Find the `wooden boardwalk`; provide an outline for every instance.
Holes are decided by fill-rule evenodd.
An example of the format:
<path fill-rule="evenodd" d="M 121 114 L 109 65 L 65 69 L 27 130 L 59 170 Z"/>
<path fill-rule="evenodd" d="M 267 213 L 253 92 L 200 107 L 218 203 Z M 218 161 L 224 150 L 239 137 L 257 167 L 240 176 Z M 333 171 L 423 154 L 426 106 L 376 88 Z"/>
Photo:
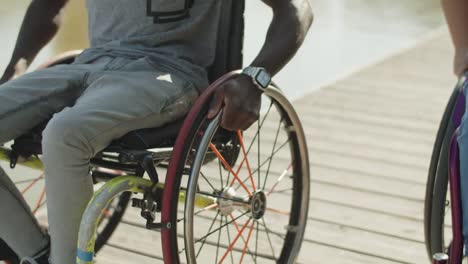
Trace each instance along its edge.
<path fill-rule="evenodd" d="M 310 208 L 308 226 L 299 261 L 301 263 L 428 263 L 423 239 L 423 203 L 426 177 L 431 150 L 439 120 L 455 81 L 451 74 L 451 53 L 448 33 L 441 31 L 420 45 L 363 70 L 351 76 L 301 98 L 294 104 L 300 114 L 308 138 L 312 177 Z M 159 236 L 137 227 L 129 220 L 122 224 L 110 244 L 98 258 L 99 263 L 153 263 L 159 256 Z M 149 254 L 143 256 L 137 251 Z"/>
<path fill-rule="evenodd" d="M 437 127 L 444 107 L 455 81 L 451 74 L 451 54 L 448 33 L 441 31 L 420 45 L 363 70 L 320 90 L 307 95 L 296 101 L 294 105 L 300 114 L 308 139 L 311 167 L 311 195 L 308 228 L 298 263 L 356 264 L 369 263 L 428 263 L 423 239 L 423 203 L 428 164 Z M 137 211 L 131 209 L 109 243 L 98 256 L 98 263 L 114 264 L 121 263 L 162 263 L 159 233 L 145 230 L 133 217 Z"/>

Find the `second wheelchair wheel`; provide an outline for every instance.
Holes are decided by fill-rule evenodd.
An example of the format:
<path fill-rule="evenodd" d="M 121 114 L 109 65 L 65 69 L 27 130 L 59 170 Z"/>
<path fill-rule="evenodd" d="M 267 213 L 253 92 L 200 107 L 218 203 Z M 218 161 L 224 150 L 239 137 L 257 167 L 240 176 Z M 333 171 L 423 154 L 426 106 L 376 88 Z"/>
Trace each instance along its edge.
<path fill-rule="evenodd" d="M 45 178 L 43 172 L 39 176 L 33 177 L 27 177 L 19 179 L 13 181 L 29 205 L 34 215 L 37 219 L 40 225 L 47 229 L 47 211 L 46 207 Z M 124 214 L 130 199 L 131 193 L 123 193 L 111 202 L 108 207 L 101 222 L 100 222 L 96 239 L 96 244 L 95 248 L 97 252 L 104 246 L 117 227 Z M 97 188 L 98 184 L 94 187 Z"/>
<path fill-rule="evenodd" d="M 459 94 L 459 89 L 455 89 L 450 98 L 442 118 L 436 138 L 431 159 L 426 187 L 425 203 L 424 208 L 424 227 L 426 247 L 429 259 L 432 261 L 432 256 L 436 253 L 446 252 L 452 237 L 451 231 L 449 227 L 451 221 L 450 208 L 450 201 L 448 193 L 449 179 L 448 180 L 449 163 L 448 159 L 450 147 L 450 142 L 455 129 L 452 118 Z"/>
<path fill-rule="evenodd" d="M 309 164 L 307 148 L 302 127 L 295 111 L 279 90 L 270 87 L 265 93 L 262 103 L 266 106 L 258 122 L 245 132 L 227 132 L 219 127 L 220 116 L 212 120 L 206 119 L 207 106 L 201 110 L 195 120 L 187 138 L 194 139 L 187 142 L 177 166 L 176 183 L 169 191 L 172 198 L 170 212 L 173 222 L 177 224 L 164 231 L 168 235 L 163 237 L 163 246 L 171 248 L 170 256 L 165 255 L 166 263 L 257 263 L 294 263 L 299 253 L 307 222 L 309 194 Z"/>

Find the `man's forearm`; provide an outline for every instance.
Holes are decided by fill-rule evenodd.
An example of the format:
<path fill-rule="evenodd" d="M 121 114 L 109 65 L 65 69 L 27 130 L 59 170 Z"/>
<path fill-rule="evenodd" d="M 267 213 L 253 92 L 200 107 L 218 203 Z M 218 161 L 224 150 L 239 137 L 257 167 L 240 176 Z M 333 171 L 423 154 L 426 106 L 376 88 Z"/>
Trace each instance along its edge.
<path fill-rule="evenodd" d="M 455 56 L 454 69 L 456 74 L 459 75 L 464 71 L 468 69 L 468 17 L 466 13 L 468 9 L 468 1 L 464 0 L 441 0 L 443 8 L 455 48 Z"/>
<path fill-rule="evenodd" d="M 29 66 L 41 49 L 51 40 L 58 30 L 60 22 L 60 12 L 68 0 L 33 0 L 27 11 L 21 27 L 20 31 L 12 57 L 2 78 L 3 79 L 11 78 L 14 73 L 15 69 L 20 61 L 24 63 L 26 67 Z"/>
<path fill-rule="evenodd" d="M 266 69 L 270 74 L 274 75 L 280 71 L 289 61 L 295 54 L 303 42 L 313 20 L 312 11 L 308 0 L 265 0 L 264 2 L 271 6 L 273 10 L 273 19 L 269 28 L 265 42 L 259 54 L 252 63 L 252 66 L 262 67 Z"/>

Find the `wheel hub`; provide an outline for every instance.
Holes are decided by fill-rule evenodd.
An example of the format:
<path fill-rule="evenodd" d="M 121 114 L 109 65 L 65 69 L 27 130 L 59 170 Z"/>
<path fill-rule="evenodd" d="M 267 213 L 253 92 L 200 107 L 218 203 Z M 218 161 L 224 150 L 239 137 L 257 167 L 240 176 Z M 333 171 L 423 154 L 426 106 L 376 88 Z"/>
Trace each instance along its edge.
<path fill-rule="evenodd" d="M 264 216 L 266 209 L 266 196 L 264 192 L 262 191 L 257 191 L 252 195 L 251 199 L 250 208 L 252 216 L 255 220 L 259 220 L 260 219 Z"/>
<path fill-rule="evenodd" d="M 218 203 L 218 208 L 221 214 L 221 215 L 226 216 L 230 214 L 231 214 L 234 209 L 234 203 L 233 199 L 235 198 L 236 194 L 236 192 L 234 188 L 230 187 L 226 187 L 221 194 L 217 201 Z M 223 199 L 223 198 L 227 198 L 228 199 Z"/>
<path fill-rule="evenodd" d="M 264 215 L 266 211 L 266 195 L 264 191 L 258 191 L 253 193 L 251 197 L 237 197 L 236 194 L 237 194 L 235 189 L 231 187 L 226 187 L 217 199 L 218 209 L 222 216 L 226 216 L 230 215 L 235 209 L 246 210 L 250 211 L 250 213 L 253 219 L 257 220 L 261 219 Z"/>

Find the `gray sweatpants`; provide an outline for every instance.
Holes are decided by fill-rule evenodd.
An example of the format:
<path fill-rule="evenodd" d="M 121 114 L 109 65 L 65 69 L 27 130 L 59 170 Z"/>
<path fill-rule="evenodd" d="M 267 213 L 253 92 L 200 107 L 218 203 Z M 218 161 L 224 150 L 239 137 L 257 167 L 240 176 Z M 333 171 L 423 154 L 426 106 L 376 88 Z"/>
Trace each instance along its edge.
<path fill-rule="evenodd" d="M 184 115 L 198 95 L 197 89 L 192 82 L 166 72 L 145 58 L 134 60 L 123 58 L 103 57 L 89 64 L 75 64 L 58 66 L 28 74 L 0 86 L 0 143 L 4 143 L 21 135 L 40 123 L 52 117 L 43 133 L 43 160 L 45 167 L 48 217 L 51 242 L 51 262 L 61 264 L 75 264 L 77 237 L 81 216 L 93 192 L 92 180 L 89 174 L 89 160 L 107 146 L 112 140 L 123 136 L 128 132 L 136 129 L 160 126 Z M 0 208 L 8 214 L 0 216 L 0 237 L 21 257 L 30 256 L 41 250 L 47 242 L 44 235 L 31 215 L 28 208 L 11 182 L 0 174 Z"/>

